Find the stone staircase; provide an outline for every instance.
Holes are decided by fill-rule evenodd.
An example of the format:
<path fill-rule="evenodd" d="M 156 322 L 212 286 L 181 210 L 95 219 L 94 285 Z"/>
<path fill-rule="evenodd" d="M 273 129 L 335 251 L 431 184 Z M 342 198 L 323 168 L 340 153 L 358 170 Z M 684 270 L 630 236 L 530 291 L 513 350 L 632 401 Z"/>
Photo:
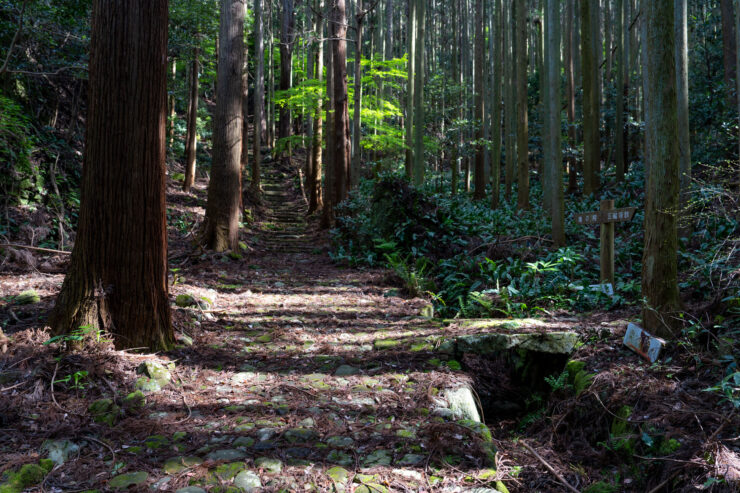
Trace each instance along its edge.
<path fill-rule="evenodd" d="M 268 253 L 278 253 L 307 254 L 314 253 L 319 246 L 320 236 L 315 227 L 307 222 L 306 218 L 307 206 L 299 191 L 295 187 L 292 174 L 282 170 L 271 167 L 264 172 L 262 187 L 262 199 L 267 212 L 258 224 L 257 247 Z"/>

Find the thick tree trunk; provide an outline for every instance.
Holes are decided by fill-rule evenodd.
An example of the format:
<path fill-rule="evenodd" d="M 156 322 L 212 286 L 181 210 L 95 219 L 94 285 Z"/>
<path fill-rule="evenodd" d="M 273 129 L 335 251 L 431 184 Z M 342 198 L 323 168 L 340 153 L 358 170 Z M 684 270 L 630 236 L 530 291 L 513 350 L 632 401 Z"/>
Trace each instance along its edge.
<path fill-rule="evenodd" d="M 254 119 L 253 156 L 250 181 L 250 187 L 253 194 L 259 199 L 259 192 L 261 184 L 262 144 L 266 140 L 267 126 L 265 115 L 264 92 L 264 49 L 263 26 L 263 13 L 262 0 L 254 0 L 254 33 L 255 55 L 255 78 L 253 102 Z"/>
<path fill-rule="evenodd" d="M 597 192 L 599 188 L 600 152 L 600 104 L 599 89 L 597 39 L 595 32 L 599 27 L 599 23 L 593 24 L 594 13 L 592 9 L 596 6 L 590 1 L 581 1 L 581 39 L 583 98 L 583 107 L 584 159 L 583 164 L 584 186 L 584 193 L 588 195 Z"/>
<path fill-rule="evenodd" d="M 244 4 L 243 0 L 221 0 L 220 39 L 218 73 L 219 84 L 217 90 L 215 111 L 213 121 L 213 157 L 204 225 L 201 234 L 201 241 L 206 247 L 217 251 L 238 250 L 238 231 L 241 201 L 241 169 L 240 165 L 242 141 L 242 73 L 244 55 L 243 38 Z"/>
<path fill-rule="evenodd" d="M 327 229 L 332 226 L 334 219 L 334 207 L 335 203 L 334 184 L 334 176 L 335 172 L 334 165 L 334 156 L 336 152 L 334 125 L 334 116 L 335 110 L 334 97 L 335 93 L 334 88 L 334 64 L 333 55 L 334 51 L 330 40 L 327 51 L 327 87 L 326 92 L 328 100 L 328 107 L 326 113 L 326 130 L 327 134 L 326 143 L 326 152 L 324 162 L 324 208 L 323 206 L 320 225 L 323 229 Z M 334 4 L 335 0 L 329 0 L 327 7 L 327 18 L 329 23 L 327 29 L 330 34 L 333 30 L 334 18 L 333 16 Z"/>
<path fill-rule="evenodd" d="M 190 89 L 187 125 L 187 133 L 185 155 L 186 159 L 185 168 L 185 179 L 183 183 L 183 191 L 189 192 L 194 182 L 196 167 L 197 135 L 197 119 L 199 99 L 199 45 L 194 48 L 193 58 L 191 68 Z"/>
<path fill-rule="evenodd" d="M 527 51 L 527 0 L 517 0 L 516 5 L 516 84 L 517 106 L 517 134 L 518 168 L 517 207 L 521 210 L 529 210 L 529 167 L 528 144 L 528 108 L 527 99 L 528 87 L 527 66 L 528 62 Z"/>
<path fill-rule="evenodd" d="M 475 151 L 474 193 L 473 197 L 476 201 L 485 199 L 485 165 L 484 146 L 482 142 L 484 138 L 484 93 L 483 72 L 485 44 L 484 27 L 483 0 L 476 0 L 475 7 L 476 16 L 475 23 L 475 119 L 477 130 L 477 137 L 478 144 Z"/>
<path fill-rule="evenodd" d="M 417 5 L 415 9 L 415 52 L 414 61 L 415 65 L 414 72 L 414 107 L 413 118 L 414 116 L 413 129 L 414 146 L 413 157 L 414 161 L 413 168 L 413 183 L 418 186 L 424 183 L 425 169 L 425 161 L 423 141 L 425 130 L 425 114 L 423 96 L 424 92 L 425 74 L 425 24 L 426 0 L 417 0 Z"/>
<path fill-rule="evenodd" d="M 82 183 L 82 195 L 77 235 L 69 268 L 49 321 L 55 334 L 67 334 L 82 327 L 92 327 L 111 333 L 117 348 L 146 347 L 153 351 L 167 349 L 174 342 L 168 298 L 165 187 L 165 160 L 167 101 L 167 50 L 168 4 L 166 0 L 95 0 L 93 4 L 87 126 Z"/>
<path fill-rule="evenodd" d="M 346 39 L 347 35 L 347 23 L 346 0 L 334 0 L 334 13 L 332 27 L 332 68 L 334 76 L 333 84 L 334 96 L 334 106 L 333 125 L 335 153 L 333 157 L 334 205 L 338 204 L 347 198 L 349 185 L 350 143 L 348 107 L 348 97 L 346 61 L 347 45 Z"/>
<path fill-rule="evenodd" d="M 562 171 L 561 134 L 561 128 L 560 67 L 560 25 L 559 6 L 560 0 L 546 0 L 545 20 L 546 24 L 545 31 L 546 40 L 545 47 L 546 72 L 547 80 L 546 105 L 545 148 L 545 167 L 549 168 L 547 186 L 549 190 L 551 222 L 553 243 L 555 247 L 565 246 L 564 217 L 564 205 Z"/>
<path fill-rule="evenodd" d="M 624 45 L 624 37 L 625 33 L 624 29 L 625 19 L 625 6 L 628 0 L 617 0 L 615 13 L 617 34 L 616 41 L 617 74 L 615 80 L 616 113 L 615 118 L 615 157 L 616 179 L 619 183 L 624 180 L 626 166 L 625 143 L 625 120 L 624 109 L 625 105 L 627 72 Z"/>
<path fill-rule="evenodd" d="M 648 137 L 647 145 L 650 162 L 647 173 L 645 216 L 645 242 L 642 266 L 642 293 L 647 302 L 643 312 L 643 320 L 646 330 L 661 337 L 673 337 L 679 324 L 678 313 L 681 307 L 677 279 L 677 253 L 678 249 L 677 222 L 680 177 L 679 173 L 678 112 L 676 85 L 674 30 L 674 2 L 666 0 L 646 0 L 644 10 L 647 23 L 647 38 L 644 45 L 647 49 L 647 81 L 649 88 L 649 97 L 646 101 Z"/>
<path fill-rule="evenodd" d="M 413 135 L 414 113 L 415 76 L 414 71 L 416 67 L 415 59 L 416 53 L 416 48 L 415 44 L 416 40 L 416 12 L 417 0 L 409 0 L 408 5 L 407 36 L 408 53 L 407 74 L 406 108 L 405 129 L 406 148 L 405 167 L 406 176 L 411 180 L 413 176 L 413 150 L 414 142 Z"/>
<path fill-rule="evenodd" d="M 492 193 L 491 204 L 492 208 L 498 208 L 500 204 L 500 176 L 501 154 L 501 109 L 502 87 L 504 80 L 502 76 L 503 56 L 503 46 L 502 33 L 504 26 L 504 22 L 502 8 L 502 0 L 494 0 L 494 11 L 492 31 L 492 35 L 494 40 L 493 49 L 490 55 L 494 61 L 494 73 L 492 107 L 492 117 L 491 134 L 493 141 L 493 145 L 491 161 L 491 179 Z"/>

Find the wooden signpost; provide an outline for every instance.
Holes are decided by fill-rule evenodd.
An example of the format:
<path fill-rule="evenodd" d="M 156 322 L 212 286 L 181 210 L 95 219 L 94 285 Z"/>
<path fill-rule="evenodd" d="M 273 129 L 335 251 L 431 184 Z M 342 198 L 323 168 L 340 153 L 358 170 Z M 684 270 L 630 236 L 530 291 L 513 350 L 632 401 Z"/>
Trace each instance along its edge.
<path fill-rule="evenodd" d="M 600 211 L 576 214 L 575 219 L 577 224 L 587 225 L 592 224 L 601 224 L 600 253 L 600 279 L 602 283 L 607 282 L 614 285 L 614 247 L 615 233 L 614 224 L 618 222 L 626 222 L 632 220 L 637 209 L 633 207 L 614 209 L 614 200 L 602 200 L 600 204 Z"/>

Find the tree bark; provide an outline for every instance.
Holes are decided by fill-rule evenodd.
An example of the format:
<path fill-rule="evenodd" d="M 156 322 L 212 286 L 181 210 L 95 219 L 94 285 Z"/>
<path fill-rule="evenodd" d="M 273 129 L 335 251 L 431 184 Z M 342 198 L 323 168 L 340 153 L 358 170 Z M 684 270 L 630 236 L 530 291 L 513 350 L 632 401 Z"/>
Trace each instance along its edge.
<path fill-rule="evenodd" d="M 348 97 L 346 61 L 347 45 L 346 39 L 347 35 L 347 23 L 346 0 L 334 0 L 334 13 L 332 25 L 332 68 L 334 76 L 333 84 L 334 96 L 334 109 L 333 124 L 335 152 L 333 157 L 334 205 L 338 204 L 347 198 L 349 185 L 350 143 L 348 107 Z"/>
<path fill-rule="evenodd" d="M 504 27 L 504 22 L 502 8 L 502 0 L 494 0 L 494 11 L 492 31 L 492 35 L 494 39 L 493 49 L 490 55 L 494 61 L 494 73 L 492 107 L 492 115 L 491 136 L 493 140 L 493 145 L 491 161 L 491 182 L 492 190 L 491 207 L 495 209 L 499 207 L 500 203 L 500 176 L 501 154 L 501 111 L 502 85 L 504 81 L 502 74 L 503 48 L 502 32 Z"/>
<path fill-rule="evenodd" d="M 425 173 L 425 161 L 423 141 L 425 130 L 425 116 L 423 94 L 424 96 L 425 70 L 425 24 L 426 0 L 416 0 L 418 4 L 415 9 L 415 36 L 416 40 L 414 44 L 415 49 L 414 64 L 415 62 L 414 75 L 414 113 L 413 132 L 414 146 L 413 157 L 414 161 L 413 168 L 413 183 L 418 186 L 423 185 Z"/>
<path fill-rule="evenodd" d="M 617 0 L 615 13 L 616 21 L 616 44 L 617 74 L 615 80 L 616 113 L 615 116 L 615 156 L 616 178 L 617 182 L 623 182 L 626 168 L 625 141 L 625 119 L 624 110 L 627 87 L 626 83 L 627 79 L 627 75 L 624 45 L 625 31 L 624 26 L 626 21 L 625 14 L 625 6 L 627 2 L 624 0 Z"/>
<path fill-rule="evenodd" d="M 414 141 L 413 137 L 414 119 L 413 111 L 414 113 L 415 76 L 414 71 L 416 67 L 415 59 L 416 53 L 416 14 L 417 0 L 409 0 L 408 5 L 407 36 L 408 53 L 407 70 L 406 114 L 405 123 L 405 132 L 406 146 L 405 171 L 406 175 L 409 179 L 413 179 L 413 151 Z"/>
<path fill-rule="evenodd" d="M 549 190 L 551 222 L 553 243 L 555 247 L 565 246 L 564 216 L 564 205 L 562 171 L 561 130 L 560 65 L 560 23 L 559 8 L 560 0 L 546 0 L 545 23 L 545 34 L 546 38 L 545 51 L 547 86 L 546 101 L 546 121 L 544 146 L 546 146 L 545 157 L 545 167 L 549 168 L 547 186 Z"/>
<path fill-rule="evenodd" d="M 506 70 L 505 79 L 505 139 L 506 150 L 505 177 L 505 196 L 507 200 L 511 199 L 513 185 L 515 173 L 514 174 L 517 153 L 516 148 L 516 72 L 514 68 L 515 56 L 515 51 L 514 49 L 515 41 L 513 25 L 513 10 L 515 6 L 515 2 L 506 2 L 505 45 Z"/>
<path fill-rule="evenodd" d="M 577 190 L 577 158 L 576 154 L 577 138 L 576 118 L 575 95 L 575 31 L 574 27 L 575 21 L 575 0 L 567 0 L 566 15 L 565 54 L 565 66 L 567 110 L 569 151 L 568 156 L 568 189 L 569 193 L 575 193 Z"/>
<path fill-rule="evenodd" d="M 280 43 L 280 84 L 279 89 L 282 91 L 289 90 L 292 86 L 293 45 L 295 41 L 295 17 L 293 0 L 282 0 Z M 286 106 L 280 107 L 278 134 L 279 139 L 290 137 L 291 133 L 291 112 Z"/>
<path fill-rule="evenodd" d="M 208 248 L 219 252 L 238 249 L 238 234 L 241 200 L 241 169 L 240 164 L 242 140 L 242 73 L 244 55 L 243 38 L 244 4 L 243 0 L 221 0 L 219 61 L 218 68 L 218 85 L 216 97 L 216 105 L 213 121 L 213 157 L 204 225 L 201 234 L 201 242 Z"/>
<path fill-rule="evenodd" d="M 733 11 L 733 0 L 720 0 L 722 30 L 723 52 L 724 80 L 729 103 L 732 108 L 737 100 L 735 93 L 736 66 L 736 36 Z"/>
<path fill-rule="evenodd" d="M 171 77 L 172 91 L 169 97 L 169 145 L 171 148 L 174 144 L 175 135 L 176 109 L 176 103 L 175 92 L 177 69 L 177 59 L 172 56 L 171 63 Z M 75 119 L 72 121 L 76 121 L 76 117 Z"/>
<path fill-rule="evenodd" d="M 361 64 L 362 54 L 363 32 L 365 14 L 363 11 L 363 0 L 357 0 L 356 29 L 356 52 L 354 66 L 354 112 L 352 126 L 352 137 L 351 148 L 352 154 L 350 179 L 350 184 L 351 188 L 356 187 L 359 182 L 362 150 L 360 146 L 361 134 L 362 79 L 362 71 Z"/>
<path fill-rule="evenodd" d="M 167 50 L 168 4 L 166 0 L 95 0 L 93 4 L 87 126 L 78 230 L 69 268 L 49 321 L 55 334 L 67 334 L 82 327 L 92 327 L 110 333 L 117 348 L 146 347 L 153 351 L 168 349 L 174 341 L 168 297 L 166 209 L 165 202 L 165 160 L 167 105 Z"/>
<path fill-rule="evenodd" d="M 477 142 L 475 153 L 474 186 L 474 200 L 483 200 L 485 197 L 485 161 L 483 140 L 484 138 L 484 96 L 483 70 L 485 48 L 484 25 L 483 0 L 476 0 L 475 7 L 476 18 L 475 23 L 475 110 L 475 121 L 477 132 L 476 138 Z"/>
<path fill-rule="evenodd" d="M 322 121 L 323 101 L 319 99 L 312 123 L 313 132 L 311 138 L 310 160 L 312 164 L 308 177 L 308 184 L 309 206 L 308 213 L 311 214 L 323 207 L 322 194 L 322 129 L 323 125 Z M 323 71 L 324 41 L 322 40 L 324 31 L 323 0 L 315 0 L 316 15 L 314 25 L 314 30 L 319 39 L 316 41 L 316 45 L 313 52 L 313 59 L 309 63 L 313 66 L 315 65 L 314 73 L 316 78 L 320 83 L 323 79 Z"/>
<path fill-rule="evenodd" d="M 583 99 L 583 110 L 584 156 L 583 166 L 584 184 L 584 193 L 588 195 L 596 193 L 599 188 L 600 150 L 600 104 L 599 89 L 597 39 L 595 32 L 599 28 L 599 24 L 593 25 L 594 15 L 592 1 L 581 1 L 581 44 Z"/>
<path fill-rule="evenodd" d="M 452 12 L 451 34 L 453 44 L 452 49 L 452 70 L 453 84 L 461 81 L 460 58 L 460 45 L 458 31 L 458 15 L 460 0 L 454 0 Z M 451 194 L 456 196 L 459 186 L 459 181 L 460 167 L 459 160 L 460 148 L 459 144 L 462 129 L 457 125 L 458 138 L 454 138 L 452 144 L 451 183 Z M 462 120 L 462 106 L 458 92 L 453 104 L 458 104 L 459 108 L 457 115 L 458 120 Z"/>
<path fill-rule="evenodd" d="M 185 179 L 183 183 L 183 191 L 189 192 L 194 182 L 196 167 L 197 135 L 197 119 L 199 99 L 199 58 L 200 50 L 197 44 L 194 49 L 191 68 L 190 89 L 188 112 L 187 131 L 185 155 L 186 159 L 185 168 Z"/>
<path fill-rule="evenodd" d="M 254 33 L 255 55 L 255 78 L 253 102 L 254 120 L 253 157 L 251 170 L 250 185 L 253 194 L 259 199 L 259 192 L 261 184 L 262 144 L 266 140 L 267 126 L 265 115 L 264 92 L 264 48 L 263 25 L 263 13 L 262 0 L 254 0 Z"/>
<path fill-rule="evenodd" d="M 689 206 L 689 191 L 691 179 L 690 123 L 689 118 L 689 94 L 688 57 L 687 0 L 675 0 L 675 16 L 676 66 L 678 105 L 678 128 L 680 159 L 680 178 L 681 198 L 680 203 L 682 210 Z"/>
<path fill-rule="evenodd" d="M 528 108 L 527 99 L 528 87 L 527 66 L 528 62 L 527 51 L 527 0 L 517 0 L 516 5 L 516 84 L 517 106 L 517 134 L 518 168 L 517 207 L 521 210 L 529 210 L 529 167 L 528 144 Z"/>
<path fill-rule="evenodd" d="M 647 302 L 643 312 L 643 320 L 646 330 L 660 337 L 673 337 L 679 325 L 678 312 L 681 306 L 677 280 L 677 255 L 678 249 L 677 226 L 677 216 L 679 201 L 679 164 L 680 154 L 678 142 L 678 109 L 676 87 L 674 13 L 674 2 L 670 0 L 646 0 L 644 10 L 647 23 L 647 38 L 644 45 L 647 49 L 647 81 L 649 88 L 649 97 L 646 101 L 648 138 L 646 142 L 650 161 L 647 172 L 645 218 L 645 242 L 642 266 L 642 293 Z"/>

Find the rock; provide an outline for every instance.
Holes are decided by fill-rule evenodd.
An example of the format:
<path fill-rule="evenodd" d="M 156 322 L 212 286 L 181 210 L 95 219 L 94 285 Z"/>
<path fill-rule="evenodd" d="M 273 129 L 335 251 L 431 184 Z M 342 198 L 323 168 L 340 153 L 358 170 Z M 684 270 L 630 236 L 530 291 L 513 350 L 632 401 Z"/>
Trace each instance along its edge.
<path fill-rule="evenodd" d="M 238 450 L 232 449 L 221 449 L 210 452 L 207 456 L 207 459 L 214 461 L 231 461 L 236 460 L 243 459 L 245 456 L 244 452 Z"/>
<path fill-rule="evenodd" d="M 176 474 L 184 470 L 194 466 L 202 464 L 203 460 L 198 457 L 194 456 L 181 456 L 168 459 L 163 465 L 163 469 L 166 473 L 171 474 Z"/>
<path fill-rule="evenodd" d="M 355 375 L 360 373 L 360 370 L 349 365 L 344 364 L 338 367 L 335 372 L 335 375 L 341 377 Z"/>
<path fill-rule="evenodd" d="M 161 478 L 156 481 L 151 485 L 151 489 L 155 490 L 165 490 L 173 478 L 172 476 L 166 476 Z"/>
<path fill-rule="evenodd" d="M 390 451 L 381 449 L 373 452 L 364 458 L 362 462 L 364 467 L 385 466 L 390 465 L 392 459 Z"/>
<path fill-rule="evenodd" d="M 162 388 L 169 383 L 172 378 L 170 373 L 170 369 L 174 369 L 174 364 L 170 363 L 168 367 L 156 361 L 150 360 L 141 363 L 137 369 L 138 373 L 143 374 L 151 379 L 157 381 Z"/>
<path fill-rule="evenodd" d="M 407 469 L 393 469 L 391 472 L 396 475 L 403 477 L 403 478 L 408 480 L 423 481 L 423 475 L 418 471 Z"/>
<path fill-rule="evenodd" d="M 449 408 L 456 419 L 462 419 L 469 420 L 480 423 L 481 421 L 475 398 L 471 389 L 467 385 L 453 389 L 447 389 L 442 392 L 443 396 L 447 402 Z"/>
<path fill-rule="evenodd" d="M 284 450 L 285 456 L 292 459 L 304 459 L 310 457 L 312 454 L 313 450 L 309 448 L 303 447 L 292 447 Z"/>
<path fill-rule="evenodd" d="M 136 391 L 128 394 L 124 399 L 123 405 L 125 409 L 132 409 L 143 408 L 146 403 L 146 398 L 144 394 L 140 389 Z"/>
<path fill-rule="evenodd" d="M 434 318 L 434 306 L 431 304 L 427 304 L 423 306 L 422 306 L 420 310 L 419 315 L 426 318 Z"/>
<path fill-rule="evenodd" d="M 235 462 L 231 463 L 219 464 L 207 480 L 208 484 L 216 484 L 233 479 L 237 474 L 245 469 L 244 463 L 240 462 Z"/>
<path fill-rule="evenodd" d="M 350 437 L 344 436 L 334 436 L 327 439 L 326 442 L 329 446 L 337 448 L 350 448 L 354 444 L 354 440 Z"/>
<path fill-rule="evenodd" d="M 441 417 L 444 419 L 446 419 L 450 420 L 454 419 L 455 414 L 451 409 L 443 407 L 437 407 L 439 408 L 435 408 L 432 412 L 433 415 Z"/>
<path fill-rule="evenodd" d="M 259 457 L 255 462 L 255 466 L 264 470 L 270 473 L 276 474 L 282 472 L 282 462 L 278 459 L 266 457 Z"/>
<path fill-rule="evenodd" d="M 533 333 L 508 334 L 496 333 L 479 334 L 462 336 L 457 338 L 457 351 L 462 353 L 487 354 L 502 352 L 514 348 L 553 354 L 571 354 L 580 336 L 575 332 L 564 332 Z"/>
<path fill-rule="evenodd" d="M 250 437 L 238 437 L 232 444 L 233 447 L 238 448 L 248 448 L 253 446 L 255 442 L 254 438 Z"/>
<path fill-rule="evenodd" d="M 33 486 L 42 482 L 47 474 L 54 465 L 47 458 L 43 464 L 46 468 L 38 464 L 26 464 L 22 466 L 18 472 L 5 472 L 0 477 L 6 481 L 0 484 L 0 492 L 5 493 L 20 493 L 28 490 Z"/>
<path fill-rule="evenodd" d="M 153 435 L 146 438 L 144 442 L 145 445 L 148 449 L 155 450 L 167 447 L 170 443 L 169 439 L 161 435 Z"/>
<path fill-rule="evenodd" d="M 89 405 L 88 410 L 93 417 L 94 422 L 108 425 L 109 426 L 113 426 L 120 412 L 120 408 L 110 399 L 100 399 L 95 401 Z"/>
<path fill-rule="evenodd" d="M 247 471 L 242 471 L 235 477 L 234 481 L 234 485 L 246 492 L 249 493 L 255 490 L 255 489 L 262 488 L 262 484 L 260 478 L 254 472 L 246 470 Z"/>
<path fill-rule="evenodd" d="M 347 482 L 349 476 L 349 472 L 345 469 L 338 466 L 336 466 L 329 469 L 326 473 L 334 482 L 338 483 L 343 484 Z"/>
<path fill-rule="evenodd" d="M 66 462 L 70 455 L 75 454 L 80 450 L 80 446 L 68 440 L 56 440 L 52 441 L 45 441 L 41 449 L 48 452 L 48 458 L 58 465 L 62 465 Z"/>
<path fill-rule="evenodd" d="M 34 304 L 40 302 L 40 297 L 38 293 L 32 289 L 24 291 L 17 295 L 14 300 L 15 304 L 20 305 Z"/>
<path fill-rule="evenodd" d="M 345 466 L 350 466 L 354 464 L 354 458 L 348 454 L 344 452 L 337 450 L 332 450 L 326 457 L 327 462 L 334 463 Z"/>
<path fill-rule="evenodd" d="M 188 346 L 192 346 L 194 342 L 193 338 L 190 336 L 184 333 L 179 333 L 178 336 L 179 340 L 183 345 Z"/>
<path fill-rule="evenodd" d="M 231 379 L 231 383 L 235 385 L 239 385 L 254 381 L 257 377 L 259 375 L 251 371 L 243 371 L 233 375 Z"/>
<path fill-rule="evenodd" d="M 406 454 L 398 461 L 398 465 L 405 466 L 411 466 L 418 465 L 422 463 L 426 460 L 425 456 L 417 454 Z"/>
<path fill-rule="evenodd" d="M 182 488 L 176 490 L 176 493 L 207 493 L 205 489 L 195 486 L 190 486 Z"/>
<path fill-rule="evenodd" d="M 309 417 L 305 419 L 304 419 L 299 422 L 299 425 L 304 428 L 312 428 L 315 426 L 315 422 L 313 418 Z"/>
<path fill-rule="evenodd" d="M 277 434 L 277 430 L 273 428 L 262 428 L 258 430 L 257 430 L 256 434 L 259 441 L 262 442 L 266 441 L 270 439 Z"/>
<path fill-rule="evenodd" d="M 135 485 L 139 485 L 147 481 L 149 475 L 145 472 L 141 471 L 139 472 L 126 473 L 114 477 L 108 482 L 108 486 L 113 489 L 126 489 L 130 486 Z"/>
<path fill-rule="evenodd" d="M 197 306 L 198 304 L 196 298 L 189 294 L 181 294 L 176 296 L 175 304 L 179 307 L 184 308 Z"/>
<path fill-rule="evenodd" d="M 398 346 L 402 343 L 400 341 L 392 339 L 384 339 L 380 340 L 375 340 L 373 345 L 376 350 L 385 350 L 393 348 Z"/>
<path fill-rule="evenodd" d="M 441 342 L 437 348 L 437 352 L 451 355 L 455 353 L 456 348 L 456 344 L 454 340 L 447 339 Z"/>
<path fill-rule="evenodd" d="M 354 493 L 387 493 L 390 491 L 386 487 L 380 484 L 376 483 L 365 483 L 355 488 Z"/>
<path fill-rule="evenodd" d="M 159 392 L 162 387 L 157 381 L 152 379 L 148 377 L 140 377 L 136 382 L 135 387 L 139 390 L 145 393 L 150 393 Z"/>
<path fill-rule="evenodd" d="M 314 440 L 318 438 L 318 433 L 313 430 L 302 428 L 297 428 L 295 429 L 291 429 L 285 432 L 283 436 L 290 443 L 305 443 Z"/>

